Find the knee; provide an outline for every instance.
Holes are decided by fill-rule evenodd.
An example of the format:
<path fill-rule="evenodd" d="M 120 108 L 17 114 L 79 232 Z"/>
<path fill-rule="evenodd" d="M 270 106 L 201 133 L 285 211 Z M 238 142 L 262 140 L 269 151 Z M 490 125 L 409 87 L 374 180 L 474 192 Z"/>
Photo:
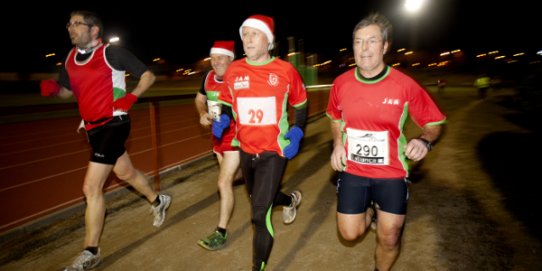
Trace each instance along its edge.
<path fill-rule="evenodd" d="M 121 171 L 115 172 L 116 175 L 120 180 L 125 181 L 131 180 L 136 177 L 137 173 L 137 171 L 134 167 Z"/>
<path fill-rule="evenodd" d="M 338 229 L 341 236 L 344 240 L 349 241 L 354 241 L 362 235 L 363 235 L 364 231 L 364 230 L 360 228 L 348 227 L 339 225 Z"/>
<path fill-rule="evenodd" d="M 253 213 L 252 223 L 257 227 L 266 227 L 266 219 L 267 209 L 266 209 L 263 207 L 252 207 L 254 208 Z"/>
<path fill-rule="evenodd" d="M 400 245 L 401 231 L 402 230 L 392 230 L 394 231 L 390 231 L 383 233 L 377 233 L 378 235 L 378 241 L 381 246 L 385 249 L 392 250 L 396 248 Z"/>
<path fill-rule="evenodd" d="M 86 198 L 92 198 L 102 193 L 102 188 L 95 184 L 90 184 L 85 182 L 83 186 L 82 190 Z"/>
<path fill-rule="evenodd" d="M 232 176 L 225 174 L 221 174 L 218 179 L 218 188 L 220 191 L 224 191 L 228 189 L 231 189 L 232 183 Z"/>

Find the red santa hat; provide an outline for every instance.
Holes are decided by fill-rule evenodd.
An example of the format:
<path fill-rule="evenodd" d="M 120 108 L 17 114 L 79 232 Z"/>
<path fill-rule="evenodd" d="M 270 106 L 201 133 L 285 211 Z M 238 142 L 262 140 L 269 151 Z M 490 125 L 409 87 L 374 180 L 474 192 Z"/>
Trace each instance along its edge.
<path fill-rule="evenodd" d="M 220 54 L 230 56 L 230 57 L 235 58 L 234 49 L 234 41 L 215 41 L 210 51 L 210 54 Z"/>
<path fill-rule="evenodd" d="M 263 15 L 252 15 L 245 20 L 241 26 L 239 30 L 242 39 L 242 28 L 245 26 L 251 27 L 259 30 L 263 32 L 266 36 L 268 40 L 269 44 L 268 48 L 269 50 L 273 49 L 274 45 L 274 22 L 273 18 Z"/>

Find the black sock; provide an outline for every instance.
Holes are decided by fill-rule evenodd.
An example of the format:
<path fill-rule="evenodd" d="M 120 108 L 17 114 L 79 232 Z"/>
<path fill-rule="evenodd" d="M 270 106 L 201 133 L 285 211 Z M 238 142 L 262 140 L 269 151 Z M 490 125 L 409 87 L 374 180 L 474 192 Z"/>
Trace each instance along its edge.
<path fill-rule="evenodd" d="M 160 200 L 160 196 L 158 195 L 155 200 L 152 204 L 152 205 L 156 207 L 156 206 L 160 205 L 161 201 Z"/>
<path fill-rule="evenodd" d="M 219 227 L 217 227 L 216 230 L 217 231 L 223 235 L 224 236 L 226 236 L 226 229 Z"/>
<path fill-rule="evenodd" d="M 276 195 L 273 201 L 273 206 L 291 206 L 293 198 L 289 195 L 287 195 L 284 193 L 280 191 L 276 194 Z"/>
<path fill-rule="evenodd" d="M 96 255 L 98 252 L 98 247 L 87 247 L 84 249 L 90 252 L 94 255 Z"/>

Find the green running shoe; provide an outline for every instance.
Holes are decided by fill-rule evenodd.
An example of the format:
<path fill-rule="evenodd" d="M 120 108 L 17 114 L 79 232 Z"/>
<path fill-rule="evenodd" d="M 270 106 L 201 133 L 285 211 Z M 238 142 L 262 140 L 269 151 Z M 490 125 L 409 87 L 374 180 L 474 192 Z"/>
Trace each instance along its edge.
<path fill-rule="evenodd" d="M 227 238 L 227 234 L 223 235 L 220 232 L 216 231 L 210 235 L 205 238 L 201 239 L 197 242 L 200 246 L 208 250 L 213 251 L 223 248 L 226 242 Z"/>

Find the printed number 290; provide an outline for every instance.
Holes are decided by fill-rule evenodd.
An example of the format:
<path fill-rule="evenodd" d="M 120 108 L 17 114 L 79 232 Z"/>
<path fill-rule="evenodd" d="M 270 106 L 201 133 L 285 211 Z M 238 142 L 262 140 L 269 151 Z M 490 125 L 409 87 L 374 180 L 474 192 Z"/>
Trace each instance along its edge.
<path fill-rule="evenodd" d="M 357 149 L 356 154 L 364 156 L 370 156 L 368 155 L 375 157 L 378 155 L 378 149 L 376 146 L 372 146 L 366 145 L 356 144 Z"/>

